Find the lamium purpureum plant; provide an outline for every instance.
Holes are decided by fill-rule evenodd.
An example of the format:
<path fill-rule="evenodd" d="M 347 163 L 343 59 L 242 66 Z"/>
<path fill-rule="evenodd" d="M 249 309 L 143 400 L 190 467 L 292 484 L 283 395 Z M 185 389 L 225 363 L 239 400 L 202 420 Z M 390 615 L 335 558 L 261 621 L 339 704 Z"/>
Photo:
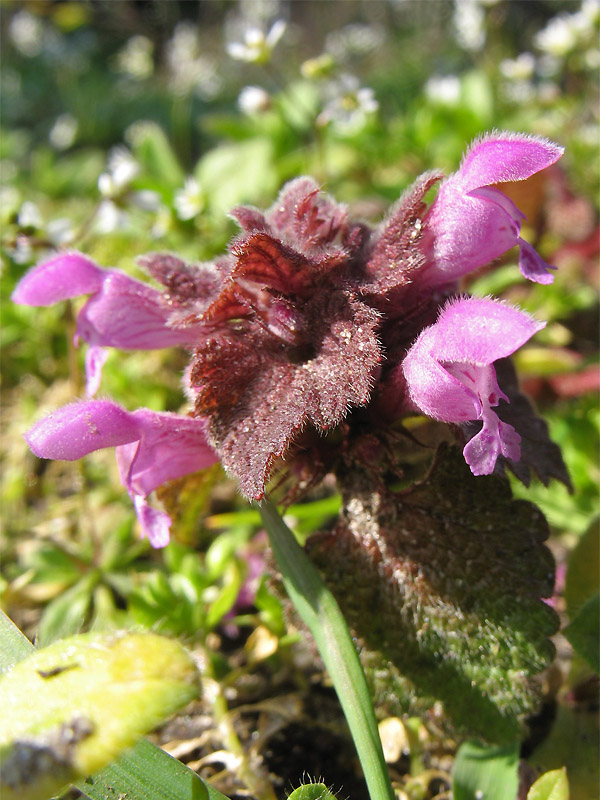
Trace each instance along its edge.
<path fill-rule="evenodd" d="M 210 263 L 188 264 L 173 254 L 147 254 L 139 260 L 162 290 L 99 266 L 79 252 L 64 252 L 35 267 L 21 281 L 12 296 L 17 303 L 40 306 L 83 295 L 90 296 L 78 315 L 76 339 L 86 342 L 87 399 L 65 406 L 34 425 L 25 437 L 37 457 L 73 460 L 100 448 L 115 447 L 122 481 L 133 500 L 142 531 L 156 548 L 168 543 L 170 518 L 147 500 L 159 485 L 220 461 L 249 500 L 296 499 L 328 475 L 335 475 L 344 502 L 335 529 L 311 537 L 306 548 L 357 636 L 373 691 L 389 712 L 442 703 L 447 718 L 460 731 L 494 741 L 514 740 L 537 700 L 535 678 L 554 654 L 548 638 L 556 629 L 556 614 L 541 600 L 553 591 L 553 561 L 543 542 L 547 532 L 544 518 L 533 505 L 512 500 L 506 469 L 527 485 L 533 472 L 544 482 L 569 480 L 559 450 L 548 438 L 547 428 L 519 390 L 509 357 L 545 325 L 524 312 L 492 298 L 475 298 L 459 292 L 459 279 L 518 245 L 522 276 L 545 285 L 553 280 L 551 269 L 521 235 L 522 214 L 501 188 L 503 183 L 524 180 L 557 162 L 563 150 L 549 141 L 521 134 L 490 133 L 473 144 L 455 175 L 424 174 L 397 202 L 378 228 L 355 220 L 308 176 L 289 182 L 268 212 L 241 206 L 230 212 L 242 229 L 223 256 Z M 95 399 L 107 348 L 150 349 L 174 346 L 187 348 L 192 356 L 183 380 L 191 408 L 187 415 L 124 409 L 109 399 Z M 441 180 L 437 196 L 428 208 L 425 195 Z M 413 418 L 423 415 L 437 422 L 419 426 Z"/>

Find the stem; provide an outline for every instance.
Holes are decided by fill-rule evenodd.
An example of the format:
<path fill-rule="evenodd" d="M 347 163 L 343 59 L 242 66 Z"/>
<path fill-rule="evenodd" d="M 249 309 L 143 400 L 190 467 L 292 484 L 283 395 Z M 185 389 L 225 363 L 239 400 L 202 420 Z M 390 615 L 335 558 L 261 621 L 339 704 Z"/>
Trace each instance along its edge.
<path fill-rule="evenodd" d="M 221 685 L 214 675 L 210 653 L 205 650 L 205 675 L 210 683 L 210 690 L 205 686 L 205 695 L 209 700 L 212 710 L 224 747 L 238 758 L 237 774 L 239 778 L 253 795 L 260 800 L 276 800 L 274 790 L 267 777 L 263 775 L 260 769 L 252 765 L 236 732 L 226 700 Z"/>
<path fill-rule="evenodd" d="M 337 602 L 273 505 L 265 501 L 260 510 L 275 558 L 282 573 L 285 588 L 296 609 L 311 632 L 336 690 L 350 729 L 372 800 L 393 800 L 394 796 L 383 754 L 376 720 L 367 683 L 352 638 Z"/>

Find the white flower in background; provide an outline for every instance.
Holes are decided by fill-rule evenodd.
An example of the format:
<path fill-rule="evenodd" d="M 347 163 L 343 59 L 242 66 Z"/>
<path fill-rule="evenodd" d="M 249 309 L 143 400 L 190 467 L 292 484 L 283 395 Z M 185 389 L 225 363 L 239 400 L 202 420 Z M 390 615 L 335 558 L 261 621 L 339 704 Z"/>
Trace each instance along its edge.
<path fill-rule="evenodd" d="M 43 224 L 43 219 L 40 211 L 37 205 L 31 201 L 27 201 L 22 204 L 18 214 L 18 223 L 21 228 L 27 228 L 40 229 Z"/>
<path fill-rule="evenodd" d="M 250 63 L 264 64 L 269 62 L 275 47 L 285 32 L 286 24 L 284 20 L 277 19 L 266 34 L 261 28 L 249 24 L 242 33 L 243 41 L 228 42 L 226 49 L 231 58 Z"/>
<path fill-rule="evenodd" d="M 531 80 L 535 74 L 536 62 L 535 57 L 530 53 L 526 52 L 521 54 L 515 59 L 506 59 L 501 62 L 499 66 L 500 72 L 507 80 L 502 89 L 504 96 L 509 100 L 520 104 L 524 104 L 532 101 L 536 96 L 536 88 Z"/>
<path fill-rule="evenodd" d="M 119 71 L 124 73 L 135 79 L 142 80 L 152 75 L 154 69 L 153 56 L 153 51 L 154 47 L 152 42 L 148 37 L 141 35 L 137 35 L 130 38 L 123 49 L 117 55 L 116 60 L 116 64 Z"/>
<path fill-rule="evenodd" d="M 140 171 L 140 166 L 129 150 L 123 146 L 118 146 L 109 151 L 107 162 L 107 171 L 100 175 L 98 181 L 98 187 L 101 193 L 104 197 L 111 198 L 121 194 L 130 184 Z"/>
<path fill-rule="evenodd" d="M 534 38 L 534 42 L 537 48 L 557 58 L 562 58 L 572 51 L 577 43 L 577 34 L 575 29 L 571 23 L 571 16 L 563 14 L 553 18 L 549 22 L 546 27 L 537 33 Z"/>
<path fill-rule="evenodd" d="M 161 205 L 157 212 L 154 223 L 151 230 L 151 234 L 154 238 L 159 239 L 163 237 L 171 230 L 173 222 L 173 216 L 171 211 L 167 206 Z"/>
<path fill-rule="evenodd" d="M 502 93 L 505 98 L 510 101 L 522 105 L 531 102 L 536 96 L 536 89 L 532 81 L 526 80 L 512 80 L 506 82 L 502 87 Z"/>
<path fill-rule="evenodd" d="M 197 26 L 187 22 L 182 22 L 177 25 L 171 38 L 167 43 L 165 51 L 167 67 L 169 74 L 169 87 L 175 94 L 184 95 L 194 92 L 203 98 L 209 100 L 215 98 L 221 91 L 223 87 L 223 79 L 220 74 L 217 63 L 213 58 L 201 53 Z"/>
<path fill-rule="evenodd" d="M 532 78 L 535 70 L 535 58 L 530 52 L 523 52 L 515 59 L 506 59 L 501 62 L 499 66 L 501 74 L 506 78 L 510 80 L 528 80 Z"/>
<path fill-rule="evenodd" d="M 31 263 L 34 259 L 33 249 L 30 242 L 29 237 L 20 234 L 16 236 L 16 241 L 14 247 L 8 247 L 8 252 L 15 263 L 21 265 Z"/>
<path fill-rule="evenodd" d="M 101 234 L 106 234 L 125 229 L 128 223 L 128 215 L 123 211 L 110 199 L 105 199 L 100 204 L 96 213 L 93 226 L 96 233 Z"/>
<path fill-rule="evenodd" d="M 174 206 L 178 217 L 182 220 L 191 220 L 200 213 L 204 207 L 204 198 L 198 181 L 193 177 L 188 177 L 185 182 L 183 189 L 177 191 L 174 198 Z"/>
<path fill-rule="evenodd" d="M 596 48 L 590 48 L 584 55 L 584 64 L 586 68 L 592 71 L 600 68 L 600 49 Z"/>
<path fill-rule="evenodd" d="M 51 221 L 47 224 L 46 229 L 47 239 L 56 247 L 64 246 L 72 242 L 75 236 L 75 229 L 72 220 L 68 218 L 60 218 Z"/>
<path fill-rule="evenodd" d="M 485 18 L 485 13 L 481 3 L 476 0 L 455 0 L 455 5 L 453 22 L 456 34 L 456 39 L 459 45 L 464 49 L 470 51 L 477 51 L 482 49 L 486 41 Z"/>
<path fill-rule="evenodd" d="M 356 131 L 364 125 L 369 115 L 377 111 L 379 105 L 372 88 L 360 86 L 358 79 L 354 75 L 344 74 L 338 80 L 330 82 L 326 87 L 325 94 L 330 98 L 317 119 L 317 124 L 323 126 L 331 123 L 338 131 L 347 133 Z"/>
<path fill-rule="evenodd" d="M 134 205 L 144 211 L 151 212 L 155 212 L 159 210 L 161 206 L 161 198 L 159 193 L 152 190 L 145 189 L 131 193 L 130 198 L 129 198 Z"/>
<path fill-rule="evenodd" d="M 425 85 L 425 96 L 432 102 L 440 105 L 455 106 L 459 102 L 461 86 L 459 78 L 454 75 L 446 75 L 444 76 L 434 75 L 430 77 Z"/>
<path fill-rule="evenodd" d="M 271 98 L 268 92 L 261 87 L 255 86 L 247 86 L 242 89 L 238 98 L 238 106 L 243 113 L 250 115 L 261 113 L 267 111 L 271 105 Z"/>
<path fill-rule="evenodd" d="M 357 56 L 362 56 L 372 52 L 381 47 L 385 41 L 385 33 L 381 26 L 362 24 L 349 24 L 328 34 L 325 41 L 325 51 L 330 54 L 338 61 L 344 61 Z"/>
<path fill-rule="evenodd" d="M 8 31 L 10 39 L 17 50 L 23 55 L 27 57 L 35 57 L 41 53 L 43 46 L 43 25 L 40 19 L 27 11 L 23 10 L 15 14 L 10 22 Z"/>
<path fill-rule="evenodd" d="M 580 10 L 571 16 L 571 25 L 581 37 L 586 37 L 596 33 L 595 28 L 600 21 L 600 0 L 583 0 Z"/>
<path fill-rule="evenodd" d="M 63 113 L 57 117 L 49 133 L 48 139 L 51 145 L 57 150 L 65 150 L 72 146 L 76 138 L 78 130 L 78 121 L 71 113 Z"/>

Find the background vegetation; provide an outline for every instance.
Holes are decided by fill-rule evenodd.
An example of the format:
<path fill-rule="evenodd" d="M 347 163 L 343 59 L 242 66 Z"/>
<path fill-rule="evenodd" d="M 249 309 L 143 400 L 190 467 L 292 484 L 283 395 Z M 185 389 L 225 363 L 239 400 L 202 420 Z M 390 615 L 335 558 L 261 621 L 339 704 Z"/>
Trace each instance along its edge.
<path fill-rule="evenodd" d="M 492 128 L 530 132 L 551 138 L 567 148 L 558 166 L 528 186 L 518 205 L 527 212 L 528 237 L 558 270 L 553 287 L 523 285 L 511 253 L 493 272 L 481 271 L 467 288 L 475 294 L 498 293 L 550 322 L 517 359 L 521 377 L 561 446 L 576 490 L 571 494 L 560 484 L 514 490 L 541 506 L 552 527 L 551 546 L 558 563 L 555 605 L 566 625 L 598 590 L 598 296 L 595 271 L 598 251 L 600 9 L 598 3 L 551 0 L 310 0 L 306 2 L 133 0 L 66 2 L 5 2 L 2 6 L 2 126 L 0 139 L 3 375 L 2 608 L 41 646 L 81 630 L 140 626 L 177 636 L 202 658 L 209 691 L 158 734 L 163 745 L 229 796 L 282 797 L 308 773 L 355 800 L 365 796 L 344 722 L 322 667 L 273 592 L 261 520 L 219 470 L 166 487 L 160 499 L 175 513 L 174 540 L 165 551 L 153 551 L 138 536 L 130 503 L 120 484 L 112 452 L 99 452 L 78 463 L 37 461 L 21 437 L 33 421 L 82 393 L 82 352 L 73 349 L 74 313 L 69 303 L 42 309 L 13 306 L 9 294 L 28 267 L 62 247 L 81 249 L 99 262 L 141 276 L 134 259 L 147 251 L 172 250 L 193 261 L 208 259 L 221 252 L 236 227 L 225 213 L 236 204 L 270 205 L 285 180 L 310 173 L 358 216 L 375 222 L 419 173 L 433 167 L 454 171 L 468 142 Z M 597 681 L 589 665 L 559 634 L 557 661 L 544 677 L 544 706 L 521 753 L 530 784 L 537 773 L 566 765 L 574 800 L 596 796 Z M 382 720 L 392 780 L 410 800 L 447 797 L 457 741 L 442 732 L 432 712 L 427 719 Z M 172 351 L 110 354 L 102 389 L 129 409 L 181 410 L 184 400 L 179 381 L 186 354 Z M 324 493 L 288 512 L 302 537 L 328 525 L 340 506 L 336 495 Z M 261 46 L 251 30 L 272 31 Z"/>

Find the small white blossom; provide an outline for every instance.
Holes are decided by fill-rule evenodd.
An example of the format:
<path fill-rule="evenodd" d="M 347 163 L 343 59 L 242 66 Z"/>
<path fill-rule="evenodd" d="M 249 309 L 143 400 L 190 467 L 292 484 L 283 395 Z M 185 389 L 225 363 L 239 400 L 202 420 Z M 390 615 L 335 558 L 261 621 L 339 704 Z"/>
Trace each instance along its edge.
<path fill-rule="evenodd" d="M 534 42 L 537 48 L 557 58 L 562 58 L 571 52 L 577 44 L 577 35 L 576 30 L 572 24 L 572 19 L 570 15 L 563 14 L 551 19 L 545 28 L 538 32 L 534 38 Z"/>
<path fill-rule="evenodd" d="M 43 221 L 41 213 L 37 205 L 30 201 L 24 202 L 19 211 L 18 218 L 18 223 L 21 228 L 28 228 L 39 229 L 43 226 Z"/>
<path fill-rule="evenodd" d="M 104 197 L 111 198 L 119 195 L 127 188 L 140 171 L 140 166 L 129 150 L 123 146 L 119 146 L 112 149 L 109 153 L 107 161 L 107 171 L 99 176 L 98 183 L 98 187 L 100 192 Z"/>
<path fill-rule="evenodd" d="M 448 75 L 442 76 L 434 75 L 430 77 L 425 86 L 425 93 L 427 98 L 432 102 L 441 105 L 454 106 L 459 102 L 461 86 L 459 78 L 454 75 Z"/>
<path fill-rule="evenodd" d="M 141 80 L 149 77 L 152 73 L 154 68 L 153 57 L 153 44 L 150 39 L 142 35 L 137 35 L 130 38 L 125 46 L 117 55 L 116 61 L 117 67 L 120 71 L 136 79 Z"/>
<path fill-rule="evenodd" d="M 192 219 L 200 213 L 204 206 L 204 198 L 198 181 L 193 177 L 188 177 L 185 182 L 183 189 L 176 192 L 174 199 L 174 206 L 178 217 L 182 220 L 188 220 Z"/>
<path fill-rule="evenodd" d="M 163 237 L 168 233 L 172 226 L 173 219 L 171 211 L 168 207 L 163 205 L 159 208 L 153 225 L 151 231 L 152 237 L 159 239 Z"/>
<path fill-rule="evenodd" d="M 64 246 L 72 242 L 75 235 L 75 231 L 72 220 L 65 218 L 60 218 L 51 221 L 47 224 L 46 229 L 47 239 L 56 247 Z"/>
<path fill-rule="evenodd" d="M 325 42 L 325 52 L 331 54 L 337 61 L 345 61 L 351 58 L 371 53 L 383 45 L 385 41 L 385 34 L 382 28 L 374 25 L 360 24 L 349 24 L 327 35 Z"/>
<path fill-rule="evenodd" d="M 515 59 L 506 59 L 501 62 L 499 66 L 501 74 L 509 80 L 528 80 L 533 76 L 535 68 L 535 58 L 530 52 L 523 52 Z"/>
<path fill-rule="evenodd" d="M 243 32 L 243 42 L 228 42 L 227 51 L 231 58 L 250 63 L 268 63 L 272 56 L 273 51 L 286 29 L 286 22 L 280 19 L 275 21 L 267 33 L 260 28 L 253 26 L 248 26 Z"/>
<path fill-rule="evenodd" d="M 379 104 L 375 97 L 373 89 L 368 87 L 360 87 L 358 80 L 355 76 L 344 74 L 336 81 L 330 82 L 326 88 L 326 94 L 330 98 L 317 120 L 317 124 L 326 125 L 330 123 L 340 132 L 349 133 L 360 129 L 365 123 L 369 115 L 377 111 Z"/>
<path fill-rule="evenodd" d="M 485 18 L 485 13 L 480 3 L 475 0 L 455 0 L 454 20 L 453 20 L 458 44 L 464 49 L 470 51 L 477 51 L 482 49 L 486 41 Z"/>
<path fill-rule="evenodd" d="M 33 261 L 33 249 L 29 240 L 29 237 L 21 235 L 17 235 L 14 247 L 9 247 L 8 250 L 14 262 L 20 265 L 27 264 Z"/>
<path fill-rule="evenodd" d="M 269 109 L 271 105 L 271 98 L 268 92 L 261 87 L 255 86 L 247 86 L 242 89 L 238 98 L 238 105 L 241 111 L 246 114 L 251 115 L 263 112 Z"/>
<path fill-rule="evenodd" d="M 106 199 L 101 202 L 96 214 L 94 221 L 94 229 L 97 234 L 106 234 L 111 233 L 117 230 L 121 230 L 127 227 L 128 219 L 127 214 L 123 211 L 110 199 Z"/>
<path fill-rule="evenodd" d="M 522 105 L 531 102 L 536 96 L 536 90 L 534 85 L 531 81 L 525 80 L 512 80 L 502 85 L 502 90 L 504 97 L 508 100 Z"/>
<path fill-rule="evenodd" d="M 78 130 L 78 121 L 72 114 L 64 113 L 57 117 L 50 131 L 48 136 L 50 144 L 57 150 L 65 150 L 72 146 L 75 140 Z"/>
<path fill-rule="evenodd" d="M 23 10 L 14 15 L 9 25 L 9 36 L 16 49 L 23 55 L 27 57 L 35 57 L 41 53 L 43 46 L 43 25 L 40 19 L 27 11 Z"/>
<path fill-rule="evenodd" d="M 154 212 L 158 211 L 161 206 L 161 198 L 159 193 L 151 190 L 142 190 L 131 193 L 130 198 L 132 203 L 143 211 Z"/>
<path fill-rule="evenodd" d="M 182 22 L 177 25 L 172 37 L 166 45 L 166 59 L 169 75 L 169 87 L 175 94 L 184 95 L 194 92 L 205 99 L 213 99 L 221 92 L 223 85 L 223 80 L 216 62 L 213 58 L 201 53 L 197 27 L 187 22 Z"/>

